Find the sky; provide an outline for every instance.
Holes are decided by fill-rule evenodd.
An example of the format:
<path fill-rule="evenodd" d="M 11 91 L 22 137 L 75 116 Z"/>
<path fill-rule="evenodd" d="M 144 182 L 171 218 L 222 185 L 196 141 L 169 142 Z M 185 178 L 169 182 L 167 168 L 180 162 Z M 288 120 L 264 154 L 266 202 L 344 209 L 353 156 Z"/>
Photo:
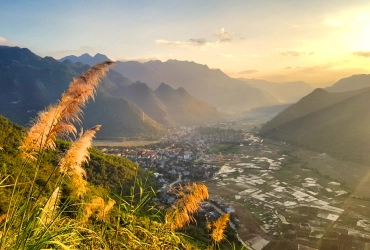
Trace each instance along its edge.
<path fill-rule="evenodd" d="M 165 61 L 169 59 L 185 60 L 207 65 L 211 68 L 218 68 L 232 77 L 254 78 L 277 82 L 304 81 L 316 87 L 328 86 L 342 78 L 357 74 L 370 74 L 370 0 L 324 0 L 296 1 L 290 0 L 271 0 L 185 1 L 169 0 L 165 1 L 83 0 L 48 1 L 44 0 L 1 0 L 0 5 L 0 45 L 26 47 L 41 57 L 50 56 L 58 59 L 68 55 L 94 54 L 103 53 L 113 60 L 136 60 L 140 61 L 157 60 Z"/>

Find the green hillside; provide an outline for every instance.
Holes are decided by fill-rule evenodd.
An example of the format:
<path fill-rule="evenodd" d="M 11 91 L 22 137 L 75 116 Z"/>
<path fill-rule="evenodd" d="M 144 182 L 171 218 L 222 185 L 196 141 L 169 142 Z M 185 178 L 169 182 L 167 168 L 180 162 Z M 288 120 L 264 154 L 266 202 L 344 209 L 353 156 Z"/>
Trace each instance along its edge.
<path fill-rule="evenodd" d="M 106 190 L 104 195 L 119 193 L 121 188 L 119 183 L 126 183 L 126 185 L 131 185 L 136 171 L 136 165 L 127 159 L 117 157 L 103 154 L 96 149 L 91 149 L 90 152 L 91 159 L 89 163 L 83 165 L 87 172 L 87 179 L 91 185 L 92 189 Z M 22 164 L 22 160 L 18 149 L 24 136 L 25 129 L 11 122 L 3 116 L 0 116 L 0 146 L 4 149 L 0 151 L 0 165 L 1 169 L 0 173 L 2 178 L 7 175 L 15 176 L 20 171 Z M 57 144 L 57 150 L 48 152 L 43 162 L 40 176 L 36 179 L 37 189 L 42 189 L 48 178 L 57 164 L 60 157 L 69 147 L 70 143 L 58 139 Z M 0 194 L 3 199 L 0 199 L 0 214 L 6 213 L 5 209 L 11 190 L 2 188 Z M 33 168 L 25 172 L 26 174 L 22 177 L 22 181 L 26 182 L 32 179 Z M 49 183 L 46 187 L 46 192 L 52 192 L 52 187 Z M 11 184 L 14 179 L 8 179 L 1 185 Z M 66 190 L 72 190 L 73 186 L 66 185 Z M 140 170 L 140 176 L 145 177 L 144 171 Z M 51 178 L 55 181 L 56 175 Z M 127 187 L 125 193 L 130 189 Z"/>
<path fill-rule="evenodd" d="M 176 203 L 177 209 L 161 207 L 161 211 L 154 204 L 152 199 L 154 195 L 153 191 L 159 188 L 155 179 L 150 173 L 141 169 L 137 169 L 137 165 L 126 159 L 101 153 L 95 148 L 89 149 L 90 157 L 89 162 L 84 164 L 89 191 L 81 197 L 72 195 L 75 188 L 70 181 L 65 180 L 62 186 L 55 189 L 55 185 L 60 179 L 58 163 L 65 153 L 71 146 L 70 142 L 56 140 L 56 150 L 45 152 L 37 163 L 40 167 L 37 176 L 35 165 L 30 162 L 26 163 L 27 168 L 23 168 L 25 162 L 20 156 L 19 147 L 24 137 L 26 130 L 0 115 L 0 176 L 1 180 L 0 195 L 0 231 L 5 233 L 0 242 L 1 249 L 178 249 L 207 249 L 216 245 L 221 249 L 229 249 L 231 243 L 225 240 L 219 243 L 220 239 L 213 241 L 206 227 L 205 217 L 194 214 L 199 223 L 192 222 L 190 226 L 178 225 L 178 210 L 185 214 L 184 207 L 186 199 L 192 199 L 192 206 L 198 206 L 208 195 L 206 187 L 202 184 L 193 184 L 182 187 L 186 194 L 181 193 Z M 236 241 L 233 231 L 225 231 L 226 236 L 222 236 L 221 240 L 227 237 Z M 34 182 L 32 200 L 27 198 L 32 183 Z M 186 220 L 190 222 L 193 212 L 186 212 Z M 4 225 L 4 215 L 10 212 L 9 218 Z M 55 202 L 54 207 L 48 207 L 51 201 Z M 16 210 L 9 209 L 10 201 Z M 52 200 L 55 194 L 59 196 L 56 200 Z M 16 181 L 17 188 L 13 190 L 13 186 Z M 59 193 L 54 192 L 59 189 Z"/>
<path fill-rule="evenodd" d="M 260 131 L 262 135 L 287 142 L 310 149 L 321 152 L 325 152 L 338 158 L 368 164 L 370 163 L 370 156 L 368 152 L 370 151 L 370 111 L 369 107 L 370 93 L 370 88 L 357 91 L 338 93 L 329 93 L 321 89 L 316 90 L 297 103 L 289 107 L 263 126 Z"/>

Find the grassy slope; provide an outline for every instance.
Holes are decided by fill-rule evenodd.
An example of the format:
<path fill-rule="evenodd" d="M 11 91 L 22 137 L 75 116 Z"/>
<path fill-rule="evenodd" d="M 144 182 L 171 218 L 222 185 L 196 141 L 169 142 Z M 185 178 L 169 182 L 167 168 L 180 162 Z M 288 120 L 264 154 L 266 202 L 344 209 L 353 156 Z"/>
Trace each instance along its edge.
<path fill-rule="evenodd" d="M 121 193 L 121 183 L 124 187 L 124 193 L 128 193 L 130 185 L 135 175 L 135 164 L 126 159 L 100 153 L 96 148 L 89 151 L 91 159 L 89 163 L 84 165 L 87 172 L 87 179 L 91 185 L 92 190 L 99 190 L 106 194 L 111 193 Z M 0 169 L 1 179 L 3 179 L 8 175 L 14 176 L 20 171 L 21 165 L 20 153 L 18 149 L 22 139 L 24 131 L 22 127 L 12 123 L 4 117 L 0 116 L 0 145 L 5 149 L 0 152 Z M 50 174 L 58 164 L 58 160 L 63 153 L 69 148 L 70 143 L 59 140 L 57 143 L 57 150 L 52 152 L 48 152 L 40 170 L 40 175 L 36 181 L 37 189 L 41 189 L 45 184 Z M 11 188 L 2 188 L 0 194 L 0 213 L 5 212 L 6 202 L 11 192 Z M 21 182 L 27 182 L 31 180 L 33 175 L 34 170 L 31 165 L 26 168 Z M 46 187 L 46 195 L 50 195 L 54 187 L 48 184 Z M 12 184 L 13 180 L 8 178 L 2 185 Z M 146 173 L 140 170 L 139 177 L 145 177 Z M 66 192 L 73 187 L 67 183 Z M 51 180 L 55 180 L 55 175 Z"/>

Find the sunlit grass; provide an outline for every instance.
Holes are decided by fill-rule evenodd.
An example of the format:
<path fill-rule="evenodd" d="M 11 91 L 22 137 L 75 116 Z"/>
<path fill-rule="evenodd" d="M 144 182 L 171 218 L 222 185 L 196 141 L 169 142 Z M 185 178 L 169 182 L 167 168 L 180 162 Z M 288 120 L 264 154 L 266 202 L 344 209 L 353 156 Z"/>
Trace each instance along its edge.
<path fill-rule="evenodd" d="M 208 198 L 208 191 L 205 185 L 193 183 L 182 186 L 176 191 L 178 198 L 169 210 L 158 210 L 151 199 L 157 194 L 151 187 L 147 187 L 147 179 L 143 180 L 137 178 L 137 171 L 133 186 L 126 188 L 131 190 L 130 195 L 125 197 L 120 194 L 101 197 L 95 194 L 86 178 L 87 173 L 81 165 L 89 160 L 89 151 L 94 135 L 100 129 L 99 125 L 77 136 L 75 125 L 79 123 L 82 110 L 88 100 L 94 97 L 99 81 L 114 62 L 104 62 L 96 65 L 80 76 L 72 81 L 69 88 L 62 96 L 60 101 L 42 111 L 34 121 L 33 126 L 27 131 L 21 144 L 19 154 L 23 161 L 16 176 L 1 174 L 0 188 L 8 188 L 12 190 L 6 214 L 0 215 L 0 249 L 139 249 L 197 249 L 194 245 L 188 242 L 187 236 L 177 231 L 195 220 L 193 215 L 198 209 L 202 201 Z M 57 136 L 77 138 L 60 157 L 59 163 L 55 165 L 48 178 L 41 187 L 36 184 L 48 152 L 57 150 L 56 141 Z M 27 183 L 22 179 L 27 174 L 32 177 Z M 62 195 L 67 184 L 71 187 L 66 194 Z M 1 185 L 10 179 L 14 182 L 8 185 Z M 53 191 L 48 191 L 47 186 L 51 187 Z"/>

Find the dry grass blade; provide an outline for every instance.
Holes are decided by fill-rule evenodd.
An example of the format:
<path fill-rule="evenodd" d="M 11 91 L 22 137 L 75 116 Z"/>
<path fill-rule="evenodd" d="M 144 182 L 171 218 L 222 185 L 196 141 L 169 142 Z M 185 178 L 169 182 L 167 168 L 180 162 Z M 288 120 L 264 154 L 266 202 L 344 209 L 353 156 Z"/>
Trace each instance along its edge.
<path fill-rule="evenodd" d="M 52 219 L 55 212 L 58 207 L 57 205 L 59 202 L 60 196 L 60 192 L 59 187 L 57 187 L 52 194 L 45 205 L 41 213 L 40 219 L 44 224 L 48 224 Z"/>
<path fill-rule="evenodd" d="M 96 132 L 101 128 L 100 124 L 90 129 L 86 132 L 76 141 L 72 145 L 65 155 L 61 160 L 59 164 L 60 168 L 60 172 L 65 175 L 69 176 L 75 188 L 74 193 L 79 196 L 87 192 L 88 188 L 87 187 L 87 181 L 83 178 L 86 177 L 86 173 L 82 166 L 82 162 L 87 162 L 89 158 L 89 154 L 88 150 L 92 144 L 92 140 Z"/>

